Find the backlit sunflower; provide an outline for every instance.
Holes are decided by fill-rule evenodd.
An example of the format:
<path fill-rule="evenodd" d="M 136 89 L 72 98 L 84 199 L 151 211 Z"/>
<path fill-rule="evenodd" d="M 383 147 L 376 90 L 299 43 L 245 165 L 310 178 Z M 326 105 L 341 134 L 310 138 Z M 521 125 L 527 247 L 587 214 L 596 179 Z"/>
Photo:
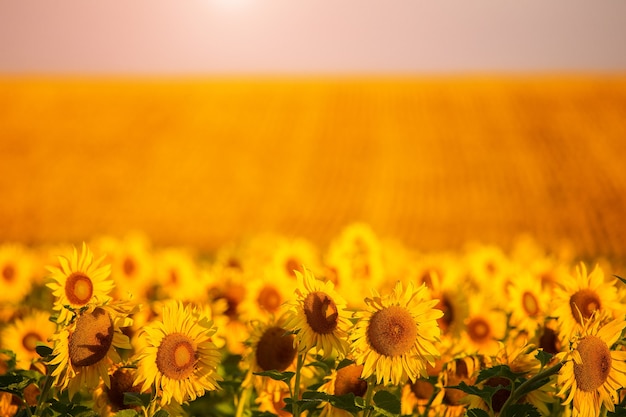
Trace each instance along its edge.
<path fill-rule="evenodd" d="M 461 335 L 459 348 L 463 349 L 466 353 L 471 355 L 477 353 L 488 356 L 495 355 L 500 348 L 499 341 L 505 337 L 507 325 L 506 320 L 506 315 L 494 306 L 497 302 L 481 294 L 469 298 L 469 313 L 465 320 L 465 330 Z"/>
<path fill-rule="evenodd" d="M 574 338 L 570 351 L 560 353 L 556 356 L 565 363 L 558 374 L 558 384 L 561 388 L 558 395 L 565 397 L 564 405 L 573 403 L 573 417 L 593 417 L 599 415 L 602 405 L 606 410 L 614 411 L 614 404 L 620 401 L 617 391 L 626 386 L 626 351 L 620 350 L 611 350 L 612 346 L 619 340 L 623 331 L 626 326 L 626 322 L 622 319 L 613 320 L 603 325 L 594 315 L 583 327 L 579 335 Z"/>
<path fill-rule="evenodd" d="M 0 345 L 5 349 L 11 350 L 16 356 L 16 366 L 20 369 L 29 369 L 32 363 L 40 359 L 35 349 L 38 343 L 42 343 L 48 345 L 48 339 L 56 332 L 56 325 L 49 320 L 50 314 L 45 312 L 36 311 L 20 319 L 17 319 L 2 330 L 0 337 Z M 42 372 L 45 373 L 45 368 Z"/>
<path fill-rule="evenodd" d="M 364 365 L 362 377 L 367 378 L 374 374 L 376 379 L 380 383 L 392 382 L 395 386 L 408 380 L 415 381 L 419 375 L 427 378 L 426 363 L 433 365 L 439 353 L 434 344 L 440 336 L 440 331 L 436 320 L 444 314 L 439 310 L 433 308 L 439 301 L 423 299 L 426 288 L 424 284 L 416 290 L 411 282 L 403 292 L 402 283 L 398 282 L 391 293 L 381 297 L 375 290 L 373 297 L 365 300 L 368 308 L 354 314 L 358 321 L 351 335 L 351 346 L 356 363 Z"/>
<path fill-rule="evenodd" d="M 624 307 L 619 301 L 615 279 L 606 280 L 602 269 L 597 265 L 589 275 L 585 265 L 582 261 L 577 267 L 574 275 L 561 281 L 562 288 L 554 289 L 554 302 L 555 308 L 552 315 L 558 318 L 559 333 L 566 341 L 582 328 L 583 322 L 591 317 L 595 311 L 604 314 L 614 315 L 618 312 L 623 313 Z"/>
<path fill-rule="evenodd" d="M 162 406 L 166 406 L 173 400 L 180 404 L 193 400 L 209 391 L 219 389 L 218 381 L 222 379 L 217 373 L 220 357 L 220 353 L 210 338 L 216 330 L 212 322 L 197 310 L 183 306 L 181 302 L 170 301 L 163 307 L 162 318 L 144 327 L 145 346 L 138 355 L 138 366 L 136 384 L 141 384 L 141 391 L 147 391 L 154 385 Z"/>
<path fill-rule="evenodd" d="M 81 254 L 74 247 L 73 254 L 68 258 L 59 255 L 58 260 L 60 267 L 52 266 L 46 268 L 51 274 L 52 282 L 47 284 L 56 299 L 53 308 L 59 311 L 58 323 L 63 324 L 70 320 L 75 312 L 85 308 L 91 309 L 95 306 L 103 304 L 110 299 L 108 295 L 113 288 L 114 284 L 110 277 L 110 265 L 100 265 L 103 258 L 95 259 L 90 249 L 83 242 Z"/>
<path fill-rule="evenodd" d="M 132 309 L 124 302 L 103 305 L 83 313 L 73 322 L 52 337 L 55 342 L 53 353 L 54 358 L 48 363 L 57 367 L 52 373 L 57 386 L 62 390 L 68 388 L 70 397 L 83 388 L 93 389 L 97 387 L 101 378 L 107 386 L 110 386 L 109 369 L 112 365 L 120 363 L 121 359 L 118 349 L 128 349 L 132 348 L 128 337 L 122 333 L 121 328 L 130 326 L 133 322 L 128 316 L 132 313 Z"/>
<path fill-rule="evenodd" d="M 300 351 L 307 352 L 313 348 L 319 353 L 328 358 L 335 352 L 342 356 L 346 354 L 348 348 L 347 335 L 347 330 L 350 325 L 348 314 L 345 312 L 346 302 L 335 292 L 333 283 L 329 281 L 324 282 L 317 280 L 310 270 L 304 268 L 304 274 L 296 271 L 298 286 L 295 292 L 296 300 L 290 303 L 290 309 L 287 314 L 286 328 L 295 331 Z"/>
<path fill-rule="evenodd" d="M 325 382 L 318 388 L 318 392 L 323 392 L 331 395 L 338 396 L 344 395 L 352 393 L 357 397 L 364 397 L 367 391 L 368 385 L 367 381 L 361 378 L 361 374 L 363 369 L 362 365 L 351 364 L 344 367 L 331 371 L 330 375 L 325 378 Z M 330 403 L 326 402 L 322 406 L 320 417 L 348 417 L 354 414 L 342 409 L 333 407 Z"/>

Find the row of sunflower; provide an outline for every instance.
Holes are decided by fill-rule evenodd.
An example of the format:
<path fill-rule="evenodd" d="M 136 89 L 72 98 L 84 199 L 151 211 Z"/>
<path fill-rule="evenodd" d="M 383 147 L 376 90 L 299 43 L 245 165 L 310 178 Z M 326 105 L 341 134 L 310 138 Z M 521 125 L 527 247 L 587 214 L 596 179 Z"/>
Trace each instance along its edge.
<path fill-rule="evenodd" d="M 626 286 L 617 275 L 603 273 L 612 267 L 605 261 L 589 267 L 564 253 L 547 253 L 529 239 L 521 239 L 508 254 L 496 246 L 470 245 L 458 252 L 419 253 L 393 241 L 380 240 L 367 224 L 350 224 L 322 250 L 305 240 L 276 236 L 257 236 L 224 246 L 210 256 L 184 248 L 156 248 L 141 234 L 130 234 L 122 239 L 102 237 L 76 248 L 68 245 L 30 247 L 17 244 L 0 245 L 0 360 L 0 416 L 115 415 L 120 417 L 196 415 L 201 416 L 342 415 L 503 416 L 526 415 L 579 416 L 626 415 L 626 401 L 620 391 L 626 384 L 626 353 L 624 342 Z"/>

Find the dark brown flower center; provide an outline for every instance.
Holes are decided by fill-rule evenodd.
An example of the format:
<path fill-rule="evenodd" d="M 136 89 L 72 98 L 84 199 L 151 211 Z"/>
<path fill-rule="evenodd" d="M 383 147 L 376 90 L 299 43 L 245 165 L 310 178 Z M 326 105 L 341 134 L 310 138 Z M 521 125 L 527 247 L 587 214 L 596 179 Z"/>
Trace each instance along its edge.
<path fill-rule="evenodd" d="M 140 392 L 140 385 L 134 385 L 134 375 L 130 368 L 119 368 L 110 376 L 110 388 L 105 388 L 107 396 L 114 412 L 124 409 L 132 408 L 132 406 L 124 404 L 124 392 L 133 392 L 137 393 Z"/>
<path fill-rule="evenodd" d="M 239 284 L 230 284 L 225 290 L 221 296 L 221 298 L 225 299 L 227 303 L 227 308 L 224 314 L 231 318 L 236 318 L 238 313 L 238 307 L 240 303 L 244 300 L 246 294 L 246 290 L 244 286 Z"/>
<path fill-rule="evenodd" d="M 78 305 L 83 305 L 90 301 L 93 294 L 93 284 L 90 278 L 83 274 L 78 272 L 76 272 L 67 277 L 65 288 L 65 294 L 71 304 Z"/>
<path fill-rule="evenodd" d="M 28 332 L 23 336 L 22 341 L 22 346 L 27 350 L 31 352 L 35 352 L 35 349 L 38 342 L 43 341 L 43 339 L 38 333 L 34 332 Z"/>
<path fill-rule="evenodd" d="M 305 314 L 307 322 L 312 329 L 314 331 L 319 334 L 327 334 L 333 332 L 336 328 L 338 324 L 338 310 L 334 301 L 326 293 L 317 291 L 308 294 L 303 304 Z"/>
<path fill-rule="evenodd" d="M 396 356 L 406 354 L 414 346 L 417 336 L 417 324 L 407 309 L 399 306 L 390 306 L 374 313 L 370 319 L 367 335 L 370 344 L 377 353 L 387 356 Z"/>
<path fill-rule="evenodd" d="M 585 336 L 579 343 L 577 349 L 583 362 L 579 364 L 574 362 L 574 373 L 578 388 L 586 392 L 593 391 L 599 388 L 607 379 L 611 370 L 612 360 L 609 348 L 603 340 L 596 336 Z"/>
<path fill-rule="evenodd" d="M 9 282 L 13 281 L 16 275 L 16 270 L 13 264 L 5 264 L 3 268 L 2 269 L 2 277 L 5 281 Z"/>
<path fill-rule="evenodd" d="M 484 319 L 480 317 L 473 317 L 467 325 L 467 330 L 468 334 L 473 341 L 479 343 L 483 343 L 491 338 L 491 331 L 489 323 Z"/>
<path fill-rule="evenodd" d="M 491 400 L 492 406 L 493 411 L 497 413 L 500 412 L 503 406 L 510 395 L 510 389 L 500 388 L 493 395 Z M 503 387 L 507 387 L 510 385 L 510 381 L 508 379 L 501 377 L 493 377 L 485 381 L 485 385 L 493 387 L 501 386 Z"/>
<path fill-rule="evenodd" d="M 197 361 L 197 357 L 193 342 L 189 337 L 181 333 L 172 333 L 165 336 L 158 347 L 156 358 L 156 364 L 159 371 L 167 377 L 175 380 L 179 380 L 187 378 L 193 373 Z"/>
<path fill-rule="evenodd" d="M 435 308 L 440 310 L 443 312 L 443 316 L 436 320 L 443 333 L 446 333 L 452 324 L 455 318 L 453 306 L 448 297 L 443 294 Z"/>
<path fill-rule="evenodd" d="M 257 345 L 256 352 L 257 363 L 263 371 L 274 370 L 283 371 L 292 364 L 296 356 L 297 351 L 294 347 L 294 334 L 287 334 L 285 329 L 275 326 L 267 329 L 261 337 Z"/>
<path fill-rule="evenodd" d="M 361 379 L 361 374 L 363 369 L 363 365 L 352 364 L 338 370 L 336 375 L 334 395 L 342 395 L 352 393 L 356 396 L 362 397 L 367 392 L 367 381 Z"/>
<path fill-rule="evenodd" d="M 276 312 L 279 308 L 282 302 L 282 298 L 280 294 L 275 287 L 269 285 L 265 285 L 261 290 L 258 295 L 257 300 L 258 305 L 267 311 L 271 313 Z"/>
<path fill-rule="evenodd" d="M 425 399 L 430 399 L 434 391 L 434 386 L 426 379 L 418 379 L 410 385 L 411 390 L 416 397 L 416 398 L 424 400 Z"/>
<path fill-rule="evenodd" d="M 558 336 L 555 330 L 544 326 L 543 331 L 540 337 L 539 342 L 539 347 L 546 352 L 554 355 L 560 352 L 561 346 Z"/>
<path fill-rule="evenodd" d="M 448 388 L 448 386 L 458 386 L 462 381 L 470 385 L 471 381 L 466 363 L 461 359 L 457 359 L 455 362 L 455 372 L 447 371 L 448 375 L 447 385 L 445 389 L 444 398 L 446 404 L 451 405 L 460 405 L 462 401 L 467 395 L 466 393 L 458 389 Z"/>
<path fill-rule="evenodd" d="M 73 366 L 89 366 L 98 362 L 106 356 L 113 341 L 114 331 L 113 323 L 109 313 L 100 308 L 96 308 L 93 312 L 83 314 L 77 319 L 75 330 L 69 335 L 69 357 L 70 361 Z"/>
<path fill-rule="evenodd" d="M 581 316 L 582 314 L 582 319 L 589 319 L 595 311 L 601 309 L 601 302 L 597 293 L 591 289 L 585 288 L 576 292 L 570 299 L 570 307 L 573 316 L 579 324 L 582 324 Z"/>
<path fill-rule="evenodd" d="M 533 293 L 529 291 L 525 291 L 522 295 L 522 306 L 528 316 L 535 317 L 540 311 L 539 307 L 539 303 L 536 297 Z"/>

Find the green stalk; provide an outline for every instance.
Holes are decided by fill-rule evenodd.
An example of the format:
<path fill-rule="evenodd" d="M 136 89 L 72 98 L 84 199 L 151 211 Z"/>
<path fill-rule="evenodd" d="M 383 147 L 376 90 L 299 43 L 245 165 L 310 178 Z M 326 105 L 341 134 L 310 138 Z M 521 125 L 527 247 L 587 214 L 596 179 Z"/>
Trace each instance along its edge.
<path fill-rule="evenodd" d="M 517 403 L 517 402 L 521 397 L 519 393 L 524 390 L 527 386 L 532 384 L 538 381 L 549 377 L 559 372 L 564 363 L 560 362 L 555 365 L 551 367 L 540 372 L 531 378 L 527 380 L 514 390 L 513 390 L 504 404 L 500 412 L 500 415 L 505 415 L 505 413 L 510 406 Z"/>
<path fill-rule="evenodd" d="M 375 376 L 373 375 L 368 378 L 367 384 L 368 383 L 366 394 L 365 401 L 366 410 L 365 417 L 369 417 L 373 411 L 373 407 L 371 405 L 373 397 L 373 394 L 375 386 Z"/>
<path fill-rule="evenodd" d="M 235 417 L 241 417 L 243 416 L 244 408 L 248 401 L 252 387 L 253 386 L 250 386 L 245 388 L 242 392 L 237 405 L 237 408 Z"/>
<path fill-rule="evenodd" d="M 304 360 L 304 353 L 298 353 L 297 358 L 296 370 L 294 386 L 293 393 L 293 407 L 292 412 L 294 417 L 299 417 L 300 415 L 299 404 L 298 404 L 300 393 L 300 375 Z"/>

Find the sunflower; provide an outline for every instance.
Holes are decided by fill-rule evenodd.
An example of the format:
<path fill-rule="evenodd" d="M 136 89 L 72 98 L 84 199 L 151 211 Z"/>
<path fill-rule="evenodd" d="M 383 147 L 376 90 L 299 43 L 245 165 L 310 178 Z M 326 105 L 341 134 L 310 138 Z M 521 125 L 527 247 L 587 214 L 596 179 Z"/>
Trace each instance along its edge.
<path fill-rule="evenodd" d="M 558 374 L 558 384 L 561 388 L 558 395 L 565 397 L 564 405 L 573 403 L 573 417 L 592 417 L 597 415 L 603 405 L 608 411 L 614 411 L 614 404 L 620 401 L 616 392 L 626 385 L 626 351 L 620 350 L 611 350 L 612 346 L 619 340 L 626 326 L 626 321 L 619 319 L 613 320 L 603 325 L 599 319 L 599 315 L 593 314 L 590 320 L 585 323 L 580 333 L 574 337 L 569 351 L 560 353 L 556 356 L 564 363 Z"/>
<path fill-rule="evenodd" d="M 604 314 L 614 315 L 618 312 L 623 313 L 624 307 L 619 300 L 614 279 L 609 281 L 605 280 L 604 271 L 597 265 L 589 275 L 585 265 L 582 261 L 576 269 L 574 276 L 561 282 L 562 287 L 554 290 L 554 302 L 555 308 L 553 314 L 557 318 L 559 326 L 559 333 L 566 342 L 582 328 L 584 321 L 590 318 L 595 311 Z"/>
<path fill-rule="evenodd" d="M 141 384 L 141 391 L 147 391 L 154 385 L 162 407 L 170 404 L 172 399 L 181 404 L 188 400 L 193 400 L 209 391 L 219 389 L 218 381 L 222 379 L 217 373 L 220 357 L 220 353 L 210 338 L 216 330 L 212 322 L 197 310 L 183 306 L 181 302 L 171 301 L 164 305 L 162 312 L 162 320 L 156 321 L 143 328 L 146 344 L 138 356 L 137 384 Z"/>
<path fill-rule="evenodd" d="M 19 407 L 17 403 L 13 401 L 14 397 L 12 393 L 6 392 L 0 392 L 0 416 L 12 416 L 16 415 Z"/>
<path fill-rule="evenodd" d="M 510 301 L 509 310 L 511 314 L 510 324 L 515 327 L 517 331 L 523 332 L 532 338 L 543 323 L 549 309 L 549 293 L 542 290 L 542 284 L 539 277 L 533 275 L 521 273 L 511 283 L 508 287 L 508 297 Z"/>
<path fill-rule="evenodd" d="M 53 308 L 59 311 L 58 323 L 62 324 L 71 319 L 73 314 L 83 309 L 91 309 L 110 300 L 109 294 L 113 288 L 114 284 L 110 277 L 110 265 L 100 265 L 103 258 L 95 259 L 90 249 L 83 243 L 80 255 L 75 248 L 70 259 L 59 255 L 58 260 L 60 267 L 52 266 L 46 268 L 51 274 L 52 282 L 47 284 L 56 299 Z"/>
<path fill-rule="evenodd" d="M 296 333 L 297 343 L 301 351 L 307 352 L 314 347 L 318 352 L 323 352 L 323 357 L 330 357 L 334 351 L 344 357 L 348 349 L 347 336 L 347 330 L 350 325 L 349 318 L 345 310 L 346 302 L 335 292 L 333 283 L 329 281 L 324 282 L 317 280 L 311 271 L 305 268 L 303 274 L 296 270 L 298 286 L 295 292 L 297 299 L 290 303 L 290 309 L 287 314 L 287 319 L 285 326 Z"/>
<path fill-rule="evenodd" d="M 154 275 L 158 287 L 157 291 L 159 299 L 168 298 L 179 300 L 195 300 L 202 301 L 206 296 L 206 291 L 203 287 L 203 282 L 199 279 L 199 274 L 193 253 L 182 248 L 169 248 L 160 250 L 154 254 Z"/>
<path fill-rule="evenodd" d="M 30 253 L 24 246 L 17 244 L 4 244 L 0 246 L 0 305 L 6 303 L 18 303 L 29 291 L 31 287 L 33 279 L 33 258 Z"/>
<path fill-rule="evenodd" d="M 458 347 L 465 350 L 469 354 L 479 353 L 485 355 L 495 355 L 500 348 L 499 341 L 505 337 L 507 325 L 506 320 L 506 315 L 494 306 L 497 301 L 491 301 L 494 297 L 487 297 L 481 294 L 468 299 L 469 303 L 469 313 L 465 320 L 465 331 L 461 333 L 461 338 Z"/>
<path fill-rule="evenodd" d="M 56 325 L 49 320 L 49 313 L 39 311 L 35 311 L 19 319 L 17 319 L 2 330 L 0 337 L 1 345 L 6 349 L 10 350 L 16 354 L 16 366 L 21 369 L 30 369 L 30 365 L 35 361 L 39 360 L 40 358 L 35 349 L 38 343 L 46 344 L 49 339 L 56 332 Z"/>
<path fill-rule="evenodd" d="M 374 289 L 374 296 L 365 300 L 368 309 L 355 313 L 357 322 L 351 335 L 351 348 L 357 364 L 364 365 L 363 376 L 365 378 L 375 375 L 376 380 L 382 383 L 392 382 L 395 386 L 408 380 L 415 381 L 419 375 L 427 378 L 426 363 L 433 365 L 439 353 L 434 344 L 441 334 L 436 320 L 442 316 L 442 312 L 433 308 L 439 300 L 424 300 L 425 285 L 415 289 L 411 281 L 404 292 L 402 284 L 398 282 L 391 293 L 381 297 Z"/>
<path fill-rule="evenodd" d="M 279 391 L 285 388 L 284 383 L 262 376 L 254 374 L 266 371 L 295 372 L 296 368 L 297 349 L 294 344 L 295 335 L 288 330 L 285 325 L 286 318 L 283 314 L 277 318 L 271 317 L 265 321 L 253 321 L 249 322 L 250 331 L 248 340 L 246 341 L 247 351 L 244 357 L 244 364 L 247 368 L 248 373 L 242 385 L 246 387 L 253 386 L 257 393 Z M 303 367 L 301 371 L 301 383 L 305 386 L 304 380 L 311 378 L 312 370 L 308 367 Z"/>
<path fill-rule="evenodd" d="M 427 405 L 431 412 L 437 415 L 443 415 L 445 407 L 442 403 L 444 395 L 444 390 L 442 385 L 441 372 L 443 368 L 444 362 L 441 358 L 436 361 L 435 367 L 427 365 L 427 373 L 430 379 L 419 378 L 413 382 L 408 382 L 402 387 L 401 398 L 402 415 L 412 415 L 416 410 L 420 415 L 424 414 Z"/>
<path fill-rule="evenodd" d="M 351 393 L 358 397 L 364 397 L 367 391 L 368 385 L 367 381 L 361 378 L 361 374 L 363 370 L 363 365 L 357 365 L 353 363 L 335 370 L 331 370 L 330 375 L 325 378 L 325 382 L 318 388 L 318 391 L 336 396 L 346 395 Z M 333 407 L 330 403 L 326 402 L 322 406 L 320 417 L 328 417 L 332 416 L 341 417 L 348 417 L 354 415 L 346 410 Z"/>
<path fill-rule="evenodd" d="M 132 348 L 128 337 L 122 333 L 121 328 L 130 326 L 133 322 L 128 316 L 133 312 L 132 308 L 125 303 L 119 302 L 100 306 L 82 314 L 73 322 L 52 337 L 55 342 L 53 357 L 48 364 L 56 367 L 52 373 L 56 384 L 62 390 L 68 388 L 70 397 L 83 388 L 93 389 L 97 387 L 101 378 L 107 386 L 110 386 L 109 369 L 112 365 L 122 362 L 118 349 L 128 349 Z"/>

